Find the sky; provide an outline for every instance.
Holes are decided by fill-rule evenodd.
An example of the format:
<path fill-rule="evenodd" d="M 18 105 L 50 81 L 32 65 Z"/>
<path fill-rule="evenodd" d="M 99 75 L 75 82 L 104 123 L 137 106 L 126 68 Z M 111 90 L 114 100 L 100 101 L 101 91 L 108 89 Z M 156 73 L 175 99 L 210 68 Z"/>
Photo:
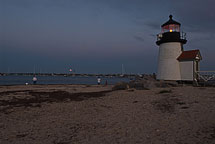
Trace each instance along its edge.
<path fill-rule="evenodd" d="M 187 33 L 188 44 L 184 45 L 184 50 L 199 49 L 203 58 L 200 69 L 203 70 L 215 70 L 214 58 L 215 52 L 215 17 L 214 0 L 0 0 L 0 72 L 45 72 L 68 73 L 70 68 L 77 73 L 121 73 L 122 63 L 126 73 L 156 73 L 157 69 L 157 59 L 159 47 L 156 44 L 156 35 L 161 32 L 161 25 L 169 19 L 169 15 L 173 14 L 173 19 L 181 23 L 182 30 Z"/>

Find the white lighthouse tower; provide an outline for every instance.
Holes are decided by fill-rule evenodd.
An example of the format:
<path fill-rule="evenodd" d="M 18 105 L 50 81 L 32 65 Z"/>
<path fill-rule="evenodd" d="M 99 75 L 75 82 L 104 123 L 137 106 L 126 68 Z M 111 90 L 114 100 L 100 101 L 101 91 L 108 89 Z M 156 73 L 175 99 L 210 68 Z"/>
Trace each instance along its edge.
<path fill-rule="evenodd" d="M 187 40 L 186 41 L 185 33 L 180 32 L 180 28 L 181 24 L 180 23 L 175 21 L 172 19 L 172 15 L 170 15 L 169 18 L 169 20 L 161 26 L 162 30 L 162 32 L 161 33 L 157 35 L 157 41 L 156 43 L 159 47 L 158 65 L 157 78 L 159 80 L 181 80 L 180 66 L 180 62 L 177 59 L 181 54 L 183 51 L 183 45 L 186 44 Z"/>

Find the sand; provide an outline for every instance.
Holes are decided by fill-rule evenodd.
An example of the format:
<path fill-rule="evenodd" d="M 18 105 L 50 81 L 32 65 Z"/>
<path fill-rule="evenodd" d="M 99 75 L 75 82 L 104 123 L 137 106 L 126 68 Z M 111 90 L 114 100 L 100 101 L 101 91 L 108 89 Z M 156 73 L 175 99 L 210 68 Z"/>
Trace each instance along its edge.
<path fill-rule="evenodd" d="M 98 144 L 102 143 L 107 144 L 113 143 L 128 144 L 140 143 L 149 144 L 209 144 L 215 143 L 215 88 L 194 87 L 190 86 L 163 88 L 155 88 L 151 90 L 129 90 L 111 91 L 112 86 L 69 85 L 37 85 L 35 86 L 30 85 L 26 86 L 0 86 L 0 143 L 3 144 L 68 144 L 77 144 L 81 143 L 92 144 Z"/>

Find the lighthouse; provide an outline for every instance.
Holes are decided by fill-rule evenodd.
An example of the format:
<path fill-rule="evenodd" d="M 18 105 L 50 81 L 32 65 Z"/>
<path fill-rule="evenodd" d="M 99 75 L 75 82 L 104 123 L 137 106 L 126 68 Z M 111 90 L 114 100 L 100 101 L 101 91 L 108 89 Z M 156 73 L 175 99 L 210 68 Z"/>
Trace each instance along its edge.
<path fill-rule="evenodd" d="M 158 65 L 157 78 L 157 79 L 162 80 L 181 80 L 180 67 L 179 61 L 177 60 L 178 56 L 182 53 L 183 49 L 183 45 L 186 44 L 187 41 L 185 36 L 186 34 L 180 32 L 180 28 L 181 24 L 178 22 L 174 20 L 172 15 L 170 15 L 169 18 L 169 20 L 161 26 L 162 30 L 160 34 L 157 35 L 157 40 L 156 44 L 159 45 Z"/>
<path fill-rule="evenodd" d="M 196 74 L 195 74 L 199 69 L 199 62 L 202 58 L 199 50 L 196 50 L 184 51 L 183 45 L 187 43 L 186 37 L 186 33 L 181 32 L 181 24 L 178 22 L 174 20 L 172 15 L 170 15 L 168 21 L 164 23 L 161 27 L 161 33 L 158 34 L 156 43 L 159 47 L 158 62 L 157 75 L 157 79 L 159 80 L 163 80 L 184 81 L 192 81 L 196 78 Z"/>

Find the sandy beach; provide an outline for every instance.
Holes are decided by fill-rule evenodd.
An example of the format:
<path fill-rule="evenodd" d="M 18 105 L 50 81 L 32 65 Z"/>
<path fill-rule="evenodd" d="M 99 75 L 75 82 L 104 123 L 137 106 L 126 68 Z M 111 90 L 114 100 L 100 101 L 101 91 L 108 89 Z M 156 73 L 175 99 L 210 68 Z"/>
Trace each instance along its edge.
<path fill-rule="evenodd" d="M 112 86 L 80 85 L 24 85 L 22 86 L 0 86 L 0 144 L 43 144 L 77 144 L 81 143 L 92 144 L 97 144 L 101 143 L 108 144 L 112 143 L 131 144 L 137 143 L 156 144 L 210 144 L 215 143 L 215 87 L 199 87 L 185 86 L 179 87 L 157 88 L 149 90 L 137 90 L 133 89 L 112 91 Z"/>

